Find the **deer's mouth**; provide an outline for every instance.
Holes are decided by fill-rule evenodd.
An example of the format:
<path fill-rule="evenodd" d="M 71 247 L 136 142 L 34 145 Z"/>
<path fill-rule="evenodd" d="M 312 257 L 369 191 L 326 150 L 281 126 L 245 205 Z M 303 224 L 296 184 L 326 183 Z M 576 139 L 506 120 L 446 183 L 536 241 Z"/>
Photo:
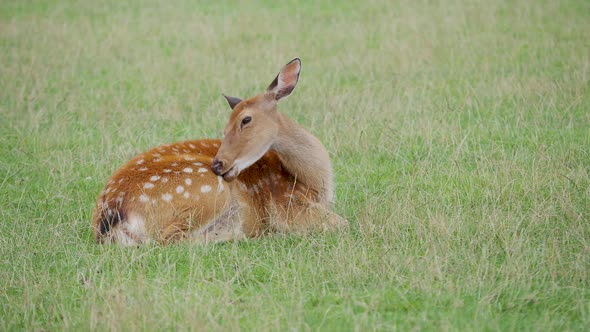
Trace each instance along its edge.
<path fill-rule="evenodd" d="M 214 173 L 219 176 L 222 176 L 225 181 L 230 182 L 232 181 L 238 176 L 239 172 L 239 168 L 235 164 L 230 167 L 226 170 L 225 168 L 227 168 L 227 163 L 219 159 L 215 158 L 213 161 L 211 168 Z"/>
<path fill-rule="evenodd" d="M 221 175 L 225 181 L 230 182 L 234 180 L 239 174 L 239 170 L 234 166 L 227 171 Z"/>

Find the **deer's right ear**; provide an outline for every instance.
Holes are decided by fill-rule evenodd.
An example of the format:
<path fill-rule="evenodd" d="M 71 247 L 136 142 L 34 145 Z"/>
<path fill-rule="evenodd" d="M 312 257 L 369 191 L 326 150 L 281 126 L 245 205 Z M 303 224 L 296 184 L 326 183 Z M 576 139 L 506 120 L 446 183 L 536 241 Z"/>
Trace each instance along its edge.
<path fill-rule="evenodd" d="M 301 61 L 299 58 L 295 58 L 282 68 L 279 73 L 267 89 L 267 92 L 271 94 L 276 101 L 288 96 L 294 89 L 297 83 L 301 69 Z"/>
<path fill-rule="evenodd" d="M 224 97 L 227 101 L 231 109 L 233 110 L 237 104 L 239 104 L 242 100 L 236 97 L 226 96 L 228 95 L 223 94 Z"/>

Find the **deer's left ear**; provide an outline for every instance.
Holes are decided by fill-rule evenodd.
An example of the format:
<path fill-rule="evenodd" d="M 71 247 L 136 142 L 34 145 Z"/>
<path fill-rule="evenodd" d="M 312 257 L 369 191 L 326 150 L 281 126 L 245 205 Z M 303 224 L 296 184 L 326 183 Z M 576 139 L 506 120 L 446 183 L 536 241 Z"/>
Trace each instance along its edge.
<path fill-rule="evenodd" d="M 267 89 L 267 92 L 271 94 L 274 98 L 277 101 L 285 97 L 289 96 L 294 89 L 298 81 L 299 76 L 301 69 L 301 61 L 299 58 L 295 58 L 282 68 L 276 77 Z"/>
<path fill-rule="evenodd" d="M 239 104 L 242 100 L 236 97 L 226 96 L 228 95 L 223 94 L 224 97 L 227 101 L 231 109 L 233 110 L 237 104 Z"/>

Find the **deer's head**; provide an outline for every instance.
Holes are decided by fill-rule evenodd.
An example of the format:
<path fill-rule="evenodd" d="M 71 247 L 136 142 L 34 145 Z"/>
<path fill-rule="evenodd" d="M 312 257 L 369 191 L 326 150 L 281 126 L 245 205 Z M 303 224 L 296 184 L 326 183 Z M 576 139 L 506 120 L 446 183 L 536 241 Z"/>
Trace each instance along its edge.
<path fill-rule="evenodd" d="M 260 159 L 272 146 L 280 131 L 279 116 L 276 105 L 279 100 L 288 96 L 295 89 L 301 68 L 301 62 L 299 58 L 295 58 L 282 68 L 265 92 L 257 96 L 244 100 L 224 95 L 232 110 L 229 121 L 224 130 L 224 139 L 213 162 L 212 169 L 217 175 L 221 175 L 227 181 L 232 181 L 244 170 Z"/>

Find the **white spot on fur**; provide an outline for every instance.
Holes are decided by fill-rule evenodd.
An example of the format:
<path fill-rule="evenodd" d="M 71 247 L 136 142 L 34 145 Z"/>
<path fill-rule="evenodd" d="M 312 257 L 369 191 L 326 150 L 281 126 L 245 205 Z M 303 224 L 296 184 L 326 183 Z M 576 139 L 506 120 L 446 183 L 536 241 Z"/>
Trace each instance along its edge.
<path fill-rule="evenodd" d="M 162 200 L 167 201 L 165 202 L 170 202 L 172 200 L 173 196 L 171 194 L 167 193 L 162 195 Z"/>
<path fill-rule="evenodd" d="M 182 186 L 178 186 L 176 189 L 176 193 L 180 194 L 180 193 L 184 192 L 184 187 Z"/>
<path fill-rule="evenodd" d="M 145 171 L 149 168 L 145 167 L 142 167 L 137 170 L 139 171 Z"/>
<path fill-rule="evenodd" d="M 208 171 L 206 168 L 202 168 L 202 167 L 198 169 L 198 173 L 204 173 Z"/>
<path fill-rule="evenodd" d="M 191 161 L 196 159 L 197 158 L 191 155 L 184 155 L 183 158 L 188 161 Z"/>
<path fill-rule="evenodd" d="M 168 178 L 164 177 L 165 178 L 162 178 L 161 182 L 163 183 L 167 183 L 168 182 Z"/>
<path fill-rule="evenodd" d="M 193 165 L 197 166 L 201 166 L 204 165 L 200 162 L 194 162 Z"/>
<path fill-rule="evenodd" d="M 137 161 L 136 164 L 139 165 L 143 164 L 145 161 L 144 159 L 141 159 Z"/>
<path fill-rule="evenodd" d="M 154 157 L 153 162 L 159 162 L 163 159 L 159 158 L 155 158 Z"/>
<path fill-rule="evenodd" d="M 189 198 L 190 195 L 188 191 L 186 191 L 183 196 L 186 198 Z"/>
<path fill-rule="evenodd" d="M 139 196 L 139 200 L 140 202 L 144 202 L 144 203 L 149 201 L 149 197 L 147 195 L 143 194 Z"/>
<path fill-rule="evenodd" d="M 190 148 L 195 149 L 196 147 L 194 144 L 190 143 L 188 144 Z"/>
<path fill-rule="evenodd" d="M 188 178 L 186 178 L 185 181 L 186 185 L 190 186 L 192 183 L 192 179 Z"/>
<path fill-rule="evenodd" d="M 168 173 L 173 172 L 169 169 L 164 169 L 163 171 L 164 173 Z"/>
<path fill-rule="evenodd" d="M 160 176 L 156 175 L 150 177 L 150 181 L 156 181 L 160 179 Z"/>
<path fill-rule="evenodd" d="M 150 182 L 148 182 L 144 184 L 143 188 L 146 189 L 150 189 L 154 187 L 154 184 Z"/>
<path fill-rule="evenodd" d="M 206 148 L 210 146 L 208 144 L 204 142 L 200 142 L 200 145 Z"/>
<path fill-rule="evenodd" d="M 201 186 L 201 192 L 203 193 L 207 193 L 211 191 L 212 187 L 209 185 L 205 185 Z"/>
<path fill-rule="evenodd" d="M 183 172 L 188 173 L 192 173 L 193 171 L 193 169 L 189 167 L 187 167 L 183 169 Z"/>
<path fill-rule="evenodd" d="M 216 177 L 218 178 L 218 190 L 219 192 L 223 192 L 224 190 L 223 180 L 221 176 Z"/>
<path fill-rule="evenodd" d="M 121 184 L 124 180 L 124 178 L 122 178 L 118 180 L 118 183 Z"/>
<path fill-rule="evenodd" d="M 219 145 L 216 143 L 211 144 L 214 145 L 212 146 L 217 148 Z"/>

